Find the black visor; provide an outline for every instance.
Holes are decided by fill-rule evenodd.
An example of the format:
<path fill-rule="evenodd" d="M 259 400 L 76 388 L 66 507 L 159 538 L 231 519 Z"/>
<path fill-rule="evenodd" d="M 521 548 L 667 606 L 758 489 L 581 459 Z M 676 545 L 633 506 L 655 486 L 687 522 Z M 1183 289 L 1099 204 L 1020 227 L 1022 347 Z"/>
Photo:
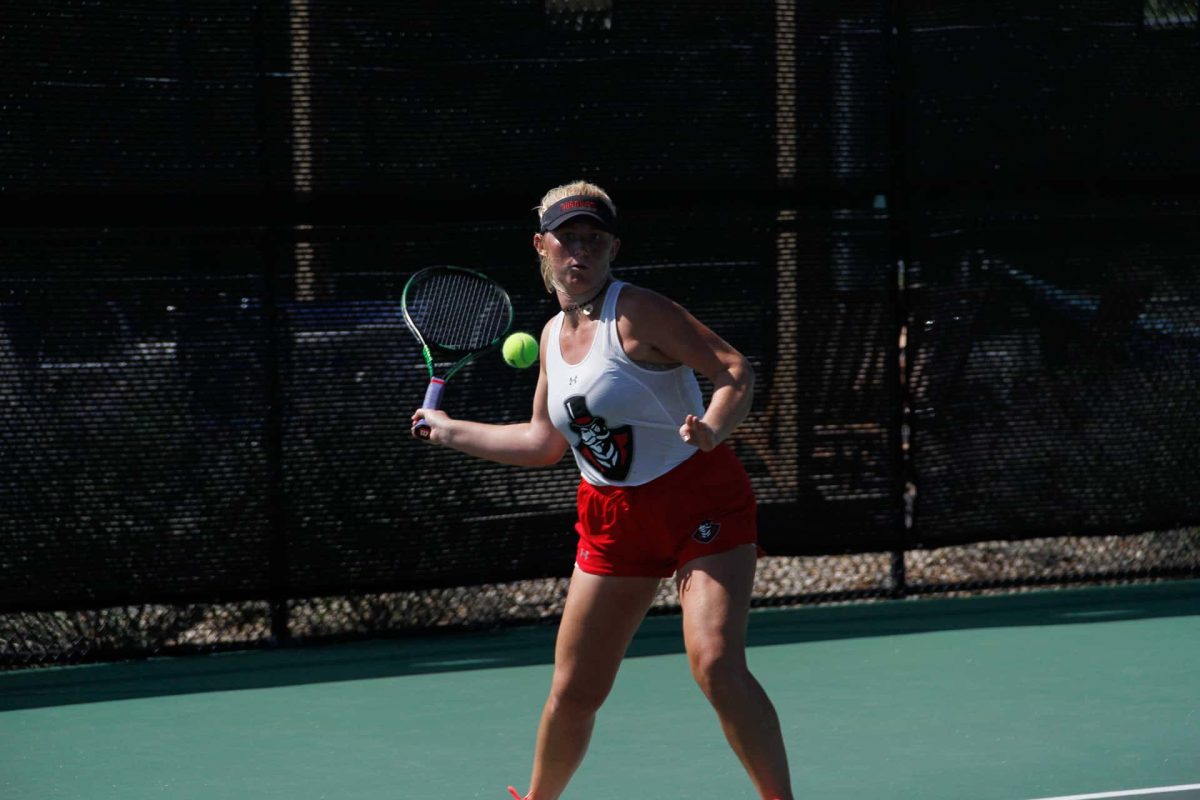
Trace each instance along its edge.
<path fill-rule="evenodd" d="M 585 216 L 594 220 L 606 231 L 615 232 L 616 224 L 615 215 L 607 202 L 596 196 L 574 195 L 562 199 L 551 205 L 541 217 L 540 232 L 552 231 L 565 222 L 576 217 Z"/>

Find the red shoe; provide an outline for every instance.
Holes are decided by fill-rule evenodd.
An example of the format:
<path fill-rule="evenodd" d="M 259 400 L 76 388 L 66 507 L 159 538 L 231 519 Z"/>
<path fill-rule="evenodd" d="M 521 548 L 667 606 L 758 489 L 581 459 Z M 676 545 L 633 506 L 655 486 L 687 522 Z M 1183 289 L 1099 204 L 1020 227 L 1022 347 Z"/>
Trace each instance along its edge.
<path fill-rule="evenodd" d="M 514 787 L 510 786 L 507 787 L 508 791 L 515 800 L 526 800 L 526 798 L 522 797 Z"/>

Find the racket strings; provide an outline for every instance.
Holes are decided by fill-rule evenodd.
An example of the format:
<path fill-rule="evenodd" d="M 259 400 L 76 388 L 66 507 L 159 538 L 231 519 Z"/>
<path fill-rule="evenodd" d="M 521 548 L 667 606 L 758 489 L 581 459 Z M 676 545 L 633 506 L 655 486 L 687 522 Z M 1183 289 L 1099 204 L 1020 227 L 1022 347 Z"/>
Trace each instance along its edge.
<path fill-rule="evenodd" d="M 424 339 L 443 348 L 465 350 L 478 349 L 489 345 L 508 327 L 510 312 L 503 290 L 490 281 L 466 273 L 435 273 L 422 284 L 410 304 L 410 312 Z"/>

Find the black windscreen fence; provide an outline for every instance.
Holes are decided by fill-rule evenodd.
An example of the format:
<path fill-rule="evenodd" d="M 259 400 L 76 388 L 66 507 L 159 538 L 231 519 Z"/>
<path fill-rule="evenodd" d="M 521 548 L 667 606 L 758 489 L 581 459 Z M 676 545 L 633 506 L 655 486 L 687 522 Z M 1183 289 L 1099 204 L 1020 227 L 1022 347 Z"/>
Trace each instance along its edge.
<path fill-rule="evenodd" d="M 485 271 L 511 292 L 518 329 L 537 333 L 558 307 L 544 289 L 531 245 L 537 201 L 548 187 L 586 177 L 612 192 L 622 220 L 617 276 L 674 297 L 750 358 L 758 377 L 752 414 L 730 442 L 748 469 L 760 502 L 760 604 L 1200 574 L 1200 25 L 1195 0 L 965 3 L 554 0 L 432 3 L 10 2 L 4 21 L 0 105 L 0 662 L 7 667 L 553 618 L 572 565 L 575 467 L 571 459 L 534 471 L 477 461 L 412 439 L 408 419 L 425 394 L 426 366 L 399 310 L 404 281 L 421 267 L 449 263 Z M 538 371 L 510 369 L 493 351 L 448 384 L 444 406 L 451 415 L 504 424 L 528 419 Z"/>

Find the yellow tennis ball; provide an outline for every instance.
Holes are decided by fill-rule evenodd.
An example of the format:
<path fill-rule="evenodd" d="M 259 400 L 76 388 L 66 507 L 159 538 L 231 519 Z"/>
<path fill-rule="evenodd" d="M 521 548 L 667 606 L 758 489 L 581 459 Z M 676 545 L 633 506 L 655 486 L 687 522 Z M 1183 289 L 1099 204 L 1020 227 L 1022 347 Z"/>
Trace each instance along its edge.
<path fill-rule="evenodd" d="M 529 334 L 524 332 L 517 332 L 508 336 L 503 343 L 502 348 L 503 357 L 506 363 L 515 368 L 527 368 L 534 364 L 538 358 L 539 349 L 537 341 Z"/>

